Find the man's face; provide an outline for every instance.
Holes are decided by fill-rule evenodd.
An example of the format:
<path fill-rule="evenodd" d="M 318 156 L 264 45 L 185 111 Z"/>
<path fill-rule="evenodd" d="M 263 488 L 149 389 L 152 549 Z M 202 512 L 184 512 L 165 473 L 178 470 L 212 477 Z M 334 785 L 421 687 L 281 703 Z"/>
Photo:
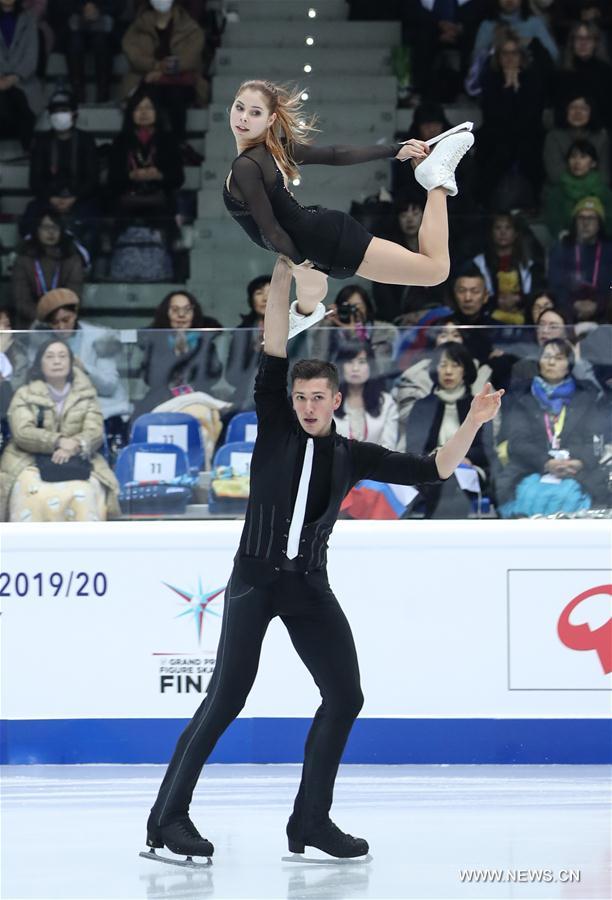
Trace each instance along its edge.
<path fill-rule="evenodd" d="M 576 237 L 579 242 L 586 242 L 595 240 L 599 233 L 601 223 L 599 217 L 595 212 L 584 210 L 575 216 L 576 230 Z"/>
<path fill-rule="evenodd" d="M 333 393 L 329 381 L 325 378 L 314 378 L 312 379 L 296 379 L 293 384 L 292 391 L 293 406 L 300 424 L 306 433 L 312 437 L 319 437 L 329 434 L 334 413 L 338 408 L 342 399 L 341 392 Z"/>
<path fill-rule="evenodd" d="M 475 316 L 479 314 L 486 301 L 488 296 L 484 281 L 481 277 L 459 277 L 456 281 L 454 287 L 454 296 L 458 307 L 462 314 L 466 316 Z"/>

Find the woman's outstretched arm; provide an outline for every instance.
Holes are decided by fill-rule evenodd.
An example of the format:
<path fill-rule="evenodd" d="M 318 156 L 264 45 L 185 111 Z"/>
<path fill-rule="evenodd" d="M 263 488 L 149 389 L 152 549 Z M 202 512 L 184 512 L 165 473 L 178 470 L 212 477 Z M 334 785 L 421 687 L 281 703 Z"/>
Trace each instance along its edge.
<path fill-rule="evenodd" d="M 383 159 L 397 158 L 401 160 L 412 158 L 422 161 L 430 150 L 425 143 L 417 140 L 412 140 L 405 143 L 378 144 L 360 147 L 347 145 L 318 146 L 314 145 L 298 144 L 292 147 L 293 156 L 297 165 L 306 165 L 315 164 L 341 166 L 352 165 Z"/>

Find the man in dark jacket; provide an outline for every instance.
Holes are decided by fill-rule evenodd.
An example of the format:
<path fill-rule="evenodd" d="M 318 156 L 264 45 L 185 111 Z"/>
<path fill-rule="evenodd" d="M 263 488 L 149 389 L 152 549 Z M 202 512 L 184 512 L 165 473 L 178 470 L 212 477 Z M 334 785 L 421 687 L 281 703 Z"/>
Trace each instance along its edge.
<path fill-rule="evenodd" d="M 362 478 L 406 484 L 438 481 L 449 477 L 466 454 L 482 423 L 491 419 L 499 408 L 502 392 L 492 393 L 490 384 L 475 397 L 465 421 L 444 447 L 427 456 L 393 452 L 379 445 L 347 439 L 336 434 L 333 416 L 341 401 L 337 369 L 322 360 L 302 360 L 293 366 L 291 400 L 287 395 L 288 302 L 292 271 L 282 256 L 275 266 L 264 321 L 265 347 L 255 386 L 258 432 L 251 463 L 250 496 L 241 540 L 226 594 L 217 662 L 205 700 L 180 738 L 148 820 L 147 843 L 150 848 L 166 846 L 176 853 L 211 857 L 214 846 L 200 835 L 188 816 L 191 797 L 203 765 L 221 734 L 242 709 L 255 678 L 263 638 L 271 619 L 279 615 L 288 630 L 294 646 L 319 687 L 323 699 L 307 738 L 301 783 L 287 827 L 290 852 L 303 853 L 307 844 L 336 857 L 363 857 L 369 850 L 367 841 L 342 832 L 329 818 L 337 770 L 351 727 L 363 703 L 356 652 L 350 627 L 329 585 L 326 569 L 327 543 L 346 493 Z M 298 313 L 309 314 L 314 310 L 301 303 Z"/>

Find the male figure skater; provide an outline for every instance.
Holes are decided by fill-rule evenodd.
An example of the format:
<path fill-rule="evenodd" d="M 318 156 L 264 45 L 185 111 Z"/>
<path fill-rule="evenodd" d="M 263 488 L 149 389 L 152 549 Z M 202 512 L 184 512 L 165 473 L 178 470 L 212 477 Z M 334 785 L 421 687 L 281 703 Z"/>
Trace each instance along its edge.
<path fill-rule="evenodd" d="M 428 457 L 390 451 L 378 445 L 337 436 L 332 415 L 341 402 L 336 366 L 320 360 L 300 360 L 292 369 L 291 401 L 287 395 L 288 306 L 291 272 L 287 260 L 280 256 L 275 266 L 264 321 L 264 350 L 255 385 L 258 432 L 251 464 L 250 497 L 240 544 L 226 593 L 217 662 L 206 697 L 179 740 L 147 823 L 147 845 L 152 848 L 167 846 L 171 851 L 192 856 L 212 856 L 214 846 L 200 835 L 187 814 L 192 795 L 203 765 L 223 732 L 242 709 L 255 678 L 264 634 L 272 618 L 280 615 L 295 648 L 315 680 L 323 698 L 307 737 L 301 782 L 287 827 L 290 852 L 303 853 L 307 844 L 338 858 L 364 856 L 368 851 L 368 841 L 343 832 L 329 818 L 337 770 L 351 727 L 363 704 L 357 657 L 349 624 L 330 587 L 326 570 L 327 542 L 346 494 L 362 478 L 410 485 L 448 478 L 467 454 L 479 427 L 497 413 L 503 391 L 492 392 L 489 384 L 473 400 L 466 420 L 444 446 Z"/>

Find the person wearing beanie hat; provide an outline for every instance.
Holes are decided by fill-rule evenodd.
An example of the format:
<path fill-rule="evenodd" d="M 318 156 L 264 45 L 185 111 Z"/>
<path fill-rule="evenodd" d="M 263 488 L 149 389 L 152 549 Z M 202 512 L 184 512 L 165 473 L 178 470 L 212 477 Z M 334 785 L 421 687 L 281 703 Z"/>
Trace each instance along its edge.
<path fill-rule="evenodd" d="M 68 288 L 56 288 L 47 292 L 39 299 L 36 310 L 37 323 L 36 330 L 46 338 L 51 330 L 68 345 L 74 356 L 75 364 L 84 370 L 97 391 L 99 404 L 103 415 L 106 434 L 110 444 L 118 435 L 124 442 L 127 436 L 127 419 L 130 409 L 126 386 L 120 378 L 117 362 L 121 349 L 121 344 L 115 331 L 95 325 L 80 318 L 80 298 L 76 292 Z"/>
<path fill-rule="evenodd" d="M 612 193 L 604 181 L 598 167 L 598 154 L 593 144 L 586 139 L 577 139 L 570 146 L 566 160 L 566 170 L 554 185 L 546 185 L 543 192 L 543 211 L 544 219 L 553 237 L 557 237 L 559 232 L 570 228 L 577 203 L 586 198 L 597 201 L 601 210 L 601 218 L 606 221 L 609 229 L 612 225 Z"/>
<path fill-rule="evenodd" d="M 91 134 L 77 128 L 78 104 L 74 92 L 62 85 L 51 96 L 48 106 L 50 130 L 37 133 L 32 146 L 30 168 L 30 188 L 35 198 L 29 204 L 20 223 L 20 231 L 24 237 L 32 231 L 34 220 L 44 206 L 50 205 L 63 219 L 65 224 L 90 250 L 94 249 L 94 220 L 100 213 L 97 201 L 97 194 L 99 186 L 99 163 L 95 140 Z"/>
<path fill-rule="evenodd" d="M 570 232 L 550 248 L 548 280 L 550 289 L 557 295 L 561 309 L 571 315 L 570 303 L 573 295 L 583 287 L 588 286 L 596 299 L 600 298 L 604 304 L 608 301 L 612 279 L 612 242 L 607 239 L 604 223 L 604 208 L 600 199 L 595 196 L 580 199 L 573 208 Z"/>

